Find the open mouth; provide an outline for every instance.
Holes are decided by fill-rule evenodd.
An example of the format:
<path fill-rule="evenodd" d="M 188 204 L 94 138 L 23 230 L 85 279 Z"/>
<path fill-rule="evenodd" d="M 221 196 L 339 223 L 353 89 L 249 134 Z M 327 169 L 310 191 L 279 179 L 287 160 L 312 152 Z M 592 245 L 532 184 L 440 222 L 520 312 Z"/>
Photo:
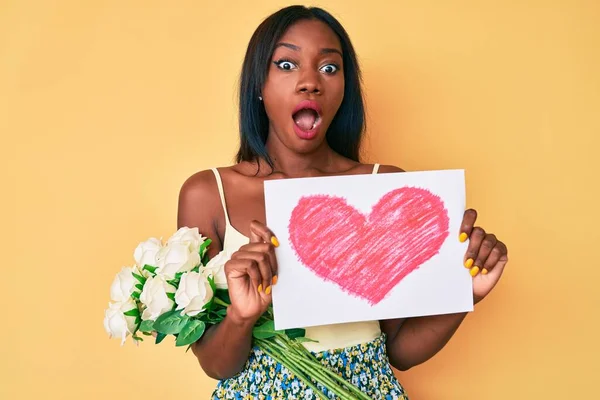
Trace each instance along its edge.
<path fill-rule="evenodd" d="M 314 101 L 307 101 L 302 102 L 296 106 L 292 115 L 296 130 L 303 138 L 310 138 L 306 136 L 312 136 L 316 135 L 316 130 L 319 126 L 321 122 L 321 109 L 318 103 Z"/>

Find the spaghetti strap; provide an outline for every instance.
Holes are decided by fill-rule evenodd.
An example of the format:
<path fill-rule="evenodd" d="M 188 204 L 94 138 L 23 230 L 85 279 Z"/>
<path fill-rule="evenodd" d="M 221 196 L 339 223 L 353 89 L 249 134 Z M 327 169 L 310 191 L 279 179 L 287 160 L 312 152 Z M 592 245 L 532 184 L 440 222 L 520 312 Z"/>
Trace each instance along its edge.
<path fill-rule="evenodd" d="M 227 226 L 231 225 L 230 224 L 226 203 L 225 199 L 223 186 L 220 174 L 216 168 L 211 168 L 215 176 L 217 183 L 220 197 L 225 217 L 225 221 Z"/>
<path fill-rule="evenodd" d="M 372 174 L 377 174 L 379 169 L 380 164 L 376 163 L 375 165 L 374 163 L 374 166 Z"/>

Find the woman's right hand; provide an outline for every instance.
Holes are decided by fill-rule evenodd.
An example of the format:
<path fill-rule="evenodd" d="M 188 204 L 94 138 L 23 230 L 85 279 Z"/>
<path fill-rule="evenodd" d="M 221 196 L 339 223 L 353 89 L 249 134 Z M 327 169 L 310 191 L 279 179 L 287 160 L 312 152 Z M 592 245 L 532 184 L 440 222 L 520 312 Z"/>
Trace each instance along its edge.
<path fill-rule="evenodd" d="M 252 221 L 250 225 L 250 243 L 241 247 L 225 265 L 225 271 L 231 303 L 228 309 L 228 316 L 237 322 L 254 324 L 267 309 L 271 302 L 271 286 L 277 283 L 277 264 L 274 249 L 279 244 L 273 233 L 263 224 L 257 221 Z"/>

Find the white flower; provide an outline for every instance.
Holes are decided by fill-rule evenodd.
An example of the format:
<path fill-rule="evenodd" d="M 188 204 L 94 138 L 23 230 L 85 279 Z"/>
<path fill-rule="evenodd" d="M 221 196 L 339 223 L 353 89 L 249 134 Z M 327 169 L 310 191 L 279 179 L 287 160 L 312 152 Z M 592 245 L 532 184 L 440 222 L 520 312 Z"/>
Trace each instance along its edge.
<path fill-rule="evenodd" d="M 127 301 L 130 297 L 135 288 L 135 284 L 139 282 L 133 276 L 134 269 L 131 267 L 123 267 L 119 273 L 115 277 L 111 286 L 110 291 L 111 300 L 115 302 L 122 302 Z"/>
<path fill-rule="evenodd" d="M 200 257 L 197 250 L 195 251 L 191 250 L 187 242 L 172 242 L 160 250 L 157 255 L 157 268 L 156 273 L 165 277 L 169 280 L 174 279 L 176 274 L 179 272 L 188 272 L 200 263 Z"/>
<path fill-rule="evenodd" d="M 213 277 L 215 284 L 218 289 L 226 289 L 228 288 L 226 276 L 225 271 L 225 265 L 227 261 L 231 258 L 231 252 L 223 250 L 213 258 L 209 260 L 209 261 L 205 267 L 201 267 L 202 272 L 206 277 L 211 276 Z"/>
<path fill-rule="evenodd" d="M 140 301 L 145 307 L 142 316 L 142 320 L 156 320 L 159 316 L 168 311 L 173 310 L 174 302 L 166 293 L 175 293 L 176 289 L 175 287 L 167 283 L 164 277 L 156 276 L 147 279 L 140 296 Z"/>
<path fill-rule="evenodd" d="M 135 331 L 136 327 L 136 322 L 135 324 L 136 317 L 129 316 L 125 316 L 124 313 L 137 308 L 135 301 L 130 298 L 128 300 L 123 302 L 109 303 L 109 308 L 105 311 L 104 326 L 106 331 L 109 335 L 110 338 L 121 338 L 121 346 L 125 343 L 127 337 Z"/>
<path fill-rule="evenodd" d="M 213 298 L 213 291 L 207 279 L 201 274 L 197 272 L 190 272 L 182 275 L 175 296 L 175 300 L 177 304 L 177 310 L 184 309 L 183 314 L 194 316 L 205 310 L 206 304 Z"/>
<path fill-rule="evenodd" d="M 167 244 L 168 245 L 175 243 L 185 243 L 188 247 L 190 252 L 198 253 L 201 246 L 204 243 L 205 239 L 199 232 L 199 230 L 197 227 L 191 228 L 186 227 L 182 227 L 168 239 Z"/>
<path fill-rule="evenodd" d="M 150 276 L 149 272 L 143 269 L 144 265 L 156 267 L 157 265 L 156 255 L 163 246 L 160 240 L 156 238 L 151 238 L 143 242 L 141 242 L 136 248 L 134 252 L 134 258 L 139 269 L 139 270 L 143 272 L 143 276 L 147 277 Z"/>

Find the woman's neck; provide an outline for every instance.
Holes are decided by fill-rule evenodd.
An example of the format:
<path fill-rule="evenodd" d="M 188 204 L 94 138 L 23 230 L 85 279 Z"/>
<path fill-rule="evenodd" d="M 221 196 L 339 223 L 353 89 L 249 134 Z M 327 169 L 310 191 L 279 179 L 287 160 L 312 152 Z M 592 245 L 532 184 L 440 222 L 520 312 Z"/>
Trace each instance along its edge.
<path fill-rule="evenodd" d="M 328 172 L 334 172 L 341 157 L 330 148 L 326 141 L 316 149 L 309 153 L 298 153 L 286 147 L 281 143 L 277 143 L 267 140 L 266 147 L 273 163 L 273 169 L 270 168 L 266 161 L 260 159 L 260 167 L 261 171 L 265 170 L 287 178 L 318 176 Z"/>

